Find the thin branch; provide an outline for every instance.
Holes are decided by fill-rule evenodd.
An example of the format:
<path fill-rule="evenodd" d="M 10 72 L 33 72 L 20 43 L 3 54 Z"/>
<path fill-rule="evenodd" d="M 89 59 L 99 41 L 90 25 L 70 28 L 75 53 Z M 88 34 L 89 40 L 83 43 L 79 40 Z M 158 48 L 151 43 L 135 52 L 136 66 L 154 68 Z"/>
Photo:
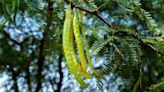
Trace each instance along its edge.
<path fill-rule="evenodd" d="M 106 6 L 110 1 L 108 1 L 106 2 L 101 5 L 96 9 L 97 11 Z"/>
<path fill-rule="evenodd" d="M 63 78 L 62 66 L 61 62 L 62 64 L 62 55 L 59 55 L 58 63 L 59 61 L 58 65 L 60 78 L 59 77 L 59 82 L 57 84 L 57 90 L 54 92 L 61 92 L 61 90 Z"/>
<path fill-rule="evenodd" d="M 10 37 L 10 36 L 6 31 L 2 31 L 5 36 L 6 37 L 15 44 L 19 45 L 20 47 L 21 45 L 22 44 L 18 42 Z"/>
<path fill-rule="evenodd" d="M 121 36 L 130 36 L 139 41 L 141 45 L 142 45 L 149 48 L 150 49 L 154 51 L 162 56 L 164 56 L 163 53 L 162 53 L 152 45 L 150 44 L 145 43 L 141 38 L 139 35 L 128 32 L 124 31 L 117 31 L 119 32 L 115 32 L 114 35 Z"/>
<path fill-rule="evenodd" d="M 25 67 L 26 76 L 25 76 L 28 87 L 28 92 L 32 92 L 31 83 L 30 76 L 31 74 L 29 70 L 29 65 L 27 65 L 26 69 Z"/>
<path fill-rule="evenodd" d="M 96 16 L 98 18 L 106 24 L 107 24 L 108 27 L 113 28 L 114 28 L 112 24 L 111 24 L 105 19 L 99 15 L 97 10 L 89 10 L 82 7 L 76 4 L 75 4 L 72 2 L 68 0 L 65 0 L 65 2 L 68 2 L 66 3 L 71 4 L 71 6 L 79 9 L 89 13 Z"/>
<path fill-rule="evenodd" d="M 17 81 L 17 79 L 18 73 L 12 68 L 15 68 L 11 65 L 10 64 L 9 71 L 11 71 L 12 75 L 12 80 L 14 81 L 13 88 L 15 92 L 19 92 Z"/>
<path fill-rule="evenodd" d="M 99 15 L 97 10 L 89 10 L 76 4 L 75 4 L 72 2 L 68 0 L 65 0 L 66 3 L 71 4 L 71 6 L 79 9 L 89 13 L 93 15 L 94 15 L 105 23 L 108 27 L 116 30 L 121 30 L 119 28 L 115 27 L 105 19 Z M 163 54 L 153 46 L 150 44 L 145 43 L 138 35 L 131 34 L 127 32 L 125 33 L 124 31 L 125 34 L 131 36 L 135 39 L 137 40 L 143 45 L 151 49 L 157 53 L 158 53 L 163 56 Z"/>
<path fill-rule="evenodd" d="M 55 90 L 53 82 L 51 78 L 49 76 L 49 81 L 52 87 L 53 92 L 55 92 Z"/>

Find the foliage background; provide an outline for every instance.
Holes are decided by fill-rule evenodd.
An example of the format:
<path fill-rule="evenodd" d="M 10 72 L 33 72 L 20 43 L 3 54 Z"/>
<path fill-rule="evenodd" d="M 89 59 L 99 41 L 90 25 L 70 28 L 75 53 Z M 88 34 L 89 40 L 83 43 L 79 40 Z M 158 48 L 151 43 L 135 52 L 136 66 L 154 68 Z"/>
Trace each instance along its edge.
<path fill-rule="evenodd" d="M 147 91 L 162 92 L 164 88 L 164 64 L 163 60 L 164 50 L 164 9 L 164 0 L 86 0 L 82 3 L 78 0 L 72 0 L 73 4 L 80 6 L 87 10 L 93 11 L 96 10 L 97 12 L 90 13 L 85 11 L 84 22 L 86 35 L 89 43 L 93 66 L 105 76 L 106 80 L 102 80 L 95 77 L 91 80 L 85 79 L 89 86 L 85 89 L 81 88 L 80 86 L 69 73 L 66 65 L 62 47 L 62 41 L 61 37 L 64 19 L 64 12 L 67 7 L 69 0 L 0 0 L 0 77 L 6 79 L 0 84 L 0 88 L 5 92 L 71 92 L 100 92 L 101 89 L 104 92 L 140 92 Z M 113 26 L 109 26 L 98 17 L 94 16 L 98 14 Z"/>

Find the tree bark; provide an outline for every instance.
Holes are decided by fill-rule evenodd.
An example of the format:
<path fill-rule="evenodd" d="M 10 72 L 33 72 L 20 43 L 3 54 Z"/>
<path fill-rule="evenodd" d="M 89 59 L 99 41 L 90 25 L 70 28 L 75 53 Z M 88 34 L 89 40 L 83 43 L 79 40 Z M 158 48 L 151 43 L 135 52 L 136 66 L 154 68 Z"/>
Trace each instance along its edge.
<path fill-rule="evenodd" d="M 57 90 L 54 92 L 61 92 L 62 83 L 63 77 L 62 66 L 61 62 L 62 64 L 62 55 L 59 56 L 58 65 L 60 78 L 58 83 L 57 84 Z"/>
<path fill-rule="evenodd" d="M 37 84 L 35 92 L 40 92 L 38 91 L 42 88 L 41 83 L 42 85 L 42 80 L 43 76 L 42 73 L 45 57 L 45 50 L 44 52 L 45 41 L 47 37 L 48 33 L 50 30 L 51 29 L 49 29 L 52 23 L 52 16 L 53 6 L 53 2 L 51 0 L 47 0 L 48 5 L 48 9 L 46 17 L 46 21 L 47 25 L 45 25 L 45 28 L 43 33 L 43 37 L 41 41 L 40 42 L 40 47 L 39 58 L 37 63 L 38 69 L 37 73 L 38 71 L 38 73 L 36 77 L 37 81 Z"/>
<path fill-rule="evenodd" d="M 9 71 L 11 71 L 12 75 L 12 80 L 14 81 L 13 88 L 15 92 L 19 92 L 18 88 L 17 79 L 17 74 L 14 70 L 12 66 L 10 66 Z"/>
<path fill-rule="evenodd" d="M 38 73 L 36 77 L 37 81 L 37 85 L 36 90 L 35 92 L 39 92 L 39 91 L 41 88 L 41 82 L 42 84 L 41 80 L 43 76 L 42 75 L 43 66 L 44 60 L 45 59 L 43 54 L 44 42 L 44 36 L 43 38 L 40 42 L 40 47 L 39 58 L 37 63 L 38 69 L 37 71 Z"/>
<path fill-rule="evenodd" d="M 30 75 L 29 66 L 28 66 L 25 71 L 26 71 L 26 77 L 28 88 L 28 92 L 32 92 L 31 85 Z"/>

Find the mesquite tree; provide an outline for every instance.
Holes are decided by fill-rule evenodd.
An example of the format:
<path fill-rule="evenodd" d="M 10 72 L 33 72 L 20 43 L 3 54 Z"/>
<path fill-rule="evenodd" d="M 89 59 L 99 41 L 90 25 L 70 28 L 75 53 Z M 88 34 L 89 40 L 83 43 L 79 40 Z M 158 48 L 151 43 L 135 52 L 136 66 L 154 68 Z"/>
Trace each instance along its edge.
<path fill-rule="evenodd" d="M 94 91 L 95 92 L 141 92 L 145 91 L 160 92 L 164 91 L 164 14 L 164 0 L 0 0 L 0 91 L 9 92 L 13 91 L 18 92 L 62 92 L 77 92 L 81 91 L 88 92 Z"/>

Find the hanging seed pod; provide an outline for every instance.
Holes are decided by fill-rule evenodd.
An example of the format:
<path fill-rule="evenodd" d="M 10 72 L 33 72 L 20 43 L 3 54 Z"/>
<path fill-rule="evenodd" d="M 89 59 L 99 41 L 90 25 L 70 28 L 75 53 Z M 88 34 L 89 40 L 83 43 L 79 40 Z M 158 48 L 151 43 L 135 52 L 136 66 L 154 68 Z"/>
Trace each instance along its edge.
<path fill-rule="evenodd" d="M 87 66 L 85 57 L 84 52 L 83 46 L 81 38 L 79 26 L 78 17 L 78 13 L 79 12 L 75 11 L 73 21 L 73 28 L 74 32 L 77 45 L 78 52 L 80 56 L 80 60 L 82 68 L 82 71 L 80 73 L 81 75 L 87 78 L 91 79 L 93 77 L 91 75 L 86 72 Z"/>
<path fill-rule="evenodd" d="M 86 87 L 87 85 L 79 75 L 77 72 L 77 66 L 78 65 L 74 64 L 73 58 L 71 54 L 71 41 L 73 41 L 71 37 L 72 31 L 71 33 L 72 18 L 73 18 L 72 15 L 71 5 L 69 5 L 67 9 L 65 14 L 65 18 L 63 30 L 62 41 L 64 53 L 66 60 L 66 62 L 71 74 L 74 76 L 78 83 L 81 83 L 79 84 L 83 87 Z"/>
<path fill-rule="evenodd" d="M 97 72 L 96 71 L 93 67 L 91 61 L 89 53 L 89 47 L 86 37 L 84 29 L 83 20 L 83 11 L 80 11 L 80 20 L 79 18 L 80 22 L 80 26 L 83 39 L 84 46 L 86 47 L 86 56 L 89 66 L 94 74 L 98 77 L 104 79 L 105 79 L 102 75 Z"/>

